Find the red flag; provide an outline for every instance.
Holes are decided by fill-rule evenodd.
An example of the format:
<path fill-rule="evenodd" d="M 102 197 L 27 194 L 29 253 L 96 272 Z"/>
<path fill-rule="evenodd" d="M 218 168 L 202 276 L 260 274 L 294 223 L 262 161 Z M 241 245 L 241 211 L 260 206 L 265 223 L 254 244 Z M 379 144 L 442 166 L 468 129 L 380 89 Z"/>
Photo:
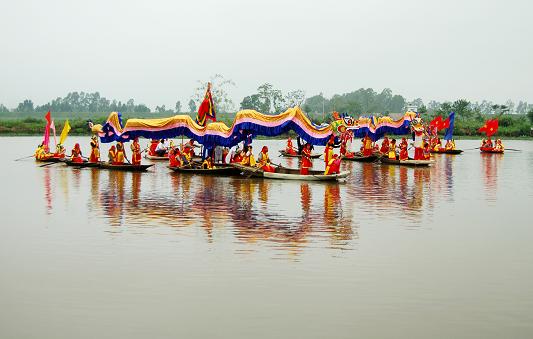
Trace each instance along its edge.
<path fill-rule="evenodd" d="M 199 125 L 204 126 L 206 125 L 206 120 L 211 119 L 212 121 L 216 121 L 216 112 L 211 92 L 211 83 L 209 83 L 203 100 L 199 107 L 197 116 L 196 121 Z"/>
<path fill-rule="evenodd" d="M 449 128 L 450 122 L 449 116 L 446 120 L 442 121 L 440 127 L 439 125 L 439 130 L 442 129 L 444 129 Z"/>
<path fill-rule="evenodd" d="M 430 123 L 430 127 L 433 128 L 438 128 L 438 127 L 442 122 L 442 117 L 440 116 L 438 116 L 434 118 Z"/>
<path fill-rule="evenodd" d="M 43 138 L 43 145 L 49 146 L 49 135 L 51 123 L 51 116 L 50 111 L 48 111 L 45 116 L 45 121 L 46 119 L 47 123 L 45 127 L 45 130 Z"/>
<path fill-rule="evenodd" d="M 493 135 L 497 132 L 498 128 L 498 120 L 496 119 L 492 119 L 494 120 L 487 120 L 485 124 L 477 131 L 481 132 L 485 132 L 488 138 L 489 137 Z"/>
<path fill-rule="evenodd" d="M 47 125 L 50 126 L 51 124 L 51 115 L 50 111 L 48 111 L 45 116 L 45 120 L 47 121 Z"/>

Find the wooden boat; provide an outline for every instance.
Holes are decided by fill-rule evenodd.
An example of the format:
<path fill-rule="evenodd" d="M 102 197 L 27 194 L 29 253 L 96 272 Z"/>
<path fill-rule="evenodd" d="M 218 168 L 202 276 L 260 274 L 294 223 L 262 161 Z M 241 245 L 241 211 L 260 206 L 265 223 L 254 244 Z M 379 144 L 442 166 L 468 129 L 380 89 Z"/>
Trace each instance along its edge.
<path fill-rule="evenodd" d="M 66 160 L 65 163 L 67 166 L 80 167 L 100 167 L 100 162 L 91 162 L 85 161 L 82 163 L 73 162 L 72 160 Z"/>
<path fill-rule="evenodd" d="M 505 151 L 500 149 L 496 149 L 493 147 L 480 147 L 480 151 L 481 153 L 496 154 L 503 154 L 504 152 Z"/>
<path fill-rule="evenodd" d="M 324 175 L 324 171 L 316 171 L 310 170 L 308 175 L 301 175 L 299 169 L 291 169 L 280 166 L 276 167 L 276 171 L 274 173 L 270 172 L 266 172 L 259 168 L 255 167 L 246 166 L 238 164 L 231 164 L 237 169 L 242 172 L 243 175 L 250 177 L 255 177 L 272 179 L 291 180 L 314 181 L 336 181 L 345 178 L 349 175 L 349 171 L 344 171 L 338 174 Z"/>
<path fill-rule="evenodd" d="M 373 162 L 377 160 L 379 158 L 377 154 L 373 154 L 369 156 L 363 156 L 363 155 L 359 153 L 354 153 L 356 154 L 352 157 L 342 157 L 342 160 L 350 161 L 365 162 Z"/>
<path fill-rule="evenodd" d="M 238 175 L 241 171 L 232 166 L 217 166 L 213 169 L 209 169 L 190 167 L 185 166 L 183 167 L 169 167 L 168 168 L 176 172 L 192 174 L 209 175 L 217 175 L 221 176 L 228 175 Z"/>
<path fill-rule="evenodd" d="M 464 151 L 462 150 L 456 150 L 458 149 L 450 150 L 443 150 L 445 149 L 437 151 L 433 150 L 431 150 L 432 155 L 433 154 L 460 154 Z"/>
<path fill-rule="evenodd" d="M 409 166 L 422 167 L 426 166 L 426 167 L 431 165 L 436 161 L 432 160 L 416 160 L 412 159 L 404 160 L 390 159 L 387 157 L 383 157 L 379 159 L 382 163 L 392 165 Z"/>
<path fill-rule="evenodd" d="M 100 162 L 99 168 L 104 169 L 114 170 L 125 171 L 145 171 L 150 167 L 154 165 L 154 164 L 137 165 L 127 164 L 128 163 L 116 165 L 108 163 L 109 162 Z"/>
<path fill-rule="evenodd" d="M 40 162 L 48 162 L 46 163 L 55 162 L 53 163 L 59 162 L 63 162 L 67 160 L 64 157 L 62 158 L 52 156 L 47 158 L 41 159 L 35 158 L 35 161 Z"/>
<path fill-rule="evenodd" d="M 168 155 L 168 154 L 164 156 L 153 155 L 149 155 L 147 152 L 144 157 L 147 159 L 152 160 L 156 160 L 156 161 L 160 160 L 167 161 L 169 160 Z"/>
<path fill-rule="evenodd" d="M 281 156 L 290 157 L 296 157 L 301 158 L 301 155 L 299 154 L 291 154 L 289 153 L 284 150 L 279 150 L 279 152 Z M 313 159 L 318 158 L 323 154 L 317 153 L 314 153 L 313 155 L 312 153 L 310 157 Z"/>

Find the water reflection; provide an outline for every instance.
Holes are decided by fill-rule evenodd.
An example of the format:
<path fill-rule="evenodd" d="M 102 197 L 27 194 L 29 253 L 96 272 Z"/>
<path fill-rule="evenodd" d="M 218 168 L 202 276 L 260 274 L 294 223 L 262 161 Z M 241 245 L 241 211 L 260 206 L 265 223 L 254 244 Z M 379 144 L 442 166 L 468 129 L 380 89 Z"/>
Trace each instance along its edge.
<path fill-rule="evenodd" d="M 496 200 L 497 192 L 497 188 L 498 174 L 499 168 L 503 159 L 503 154 L 489 154 L 481 153 L 481 171 L 483 175 L 485 194 L 486 201 L 495 202 Z"/>
<path fill-rule="evenodd" d="M 416 168 L 385 166 L 374 163 L 344 163 L 343 168 L 352 172 L 346 183 L 293 182 L 269 180 L 256 180 L 239 177 L 220 178 L 209 176 L 185 175 L 168 171 L 162 166 L 156 165 L 155 170 L 147 173 L 132 173 L 91 169 L 64 169 L 60 179 L 65 205 L 70 200 L 69 187 L 75 188 L 75 193 L 83 197 L 83 188 L 90 187 L 87 204 L 90 217 L 106 220 L 111 227 L 108 231 L 119 234 L 127 229 L 141 234 L 155 227 L 168 227 L 175 231 L 196 228 L 201 229 L 207 243 L 215 242 L 219 233 L 230 232 L 236 243 L 273 246 L 296 255 L 311 243 L 342 250 L 354 248 L 353 241 L 359 237 L 357 222 L 367 222 L 366 218 L 385 220 L 399 219 L 411 221 L 409 228 L 424 226 L 423 218 L 432 218 L 434 206 L 440 204 L 439 199 L 453 199 L 453 165 L 456 157 L 444 156 L 435 158 L 436 164 L 431 168 Z M 497 157 L 483 158 L 487 188 L 495 187 Z M 48 215 L 52 210 L 52 177 L 59 170 L 44 168 L 45 196 Z M 298 166 L 298 159 L 286 158 L 285 165 L 292 167 Z M 357 221 L 353 214 L 359 210 Z M 314 165 L 320 167 L 320 159 Z"/>

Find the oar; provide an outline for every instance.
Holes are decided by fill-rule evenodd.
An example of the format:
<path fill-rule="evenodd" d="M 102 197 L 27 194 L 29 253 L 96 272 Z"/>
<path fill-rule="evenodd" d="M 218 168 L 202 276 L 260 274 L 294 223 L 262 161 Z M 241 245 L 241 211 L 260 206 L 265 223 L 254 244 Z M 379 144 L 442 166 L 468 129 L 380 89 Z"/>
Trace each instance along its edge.
<path fill-rule="evenodd" d="M 34 155 L 29 155 L 31 156 L 28 156 L 16 159 L 13 161 L 18 161 L 32 157 L 34 157 Z"/>
<path fill-rule="evenodd" d="M 60 162 L 51 162 L 38 166 L 40 167 L 44 167 L 52 165 L 62 163 Z"/>
<path fill-rule="evenodd" d="M 508 148 L 504 148 L 505 151 L 509 150 L 512 151 L 516 151 L 520 152 L 523 150 Z"/>
<path fill-rule="evenodd" d="M 477 147 L 475 148 L 462 150 L 464 151 L 473 150 L 480 149 L 480 147 Z"/>

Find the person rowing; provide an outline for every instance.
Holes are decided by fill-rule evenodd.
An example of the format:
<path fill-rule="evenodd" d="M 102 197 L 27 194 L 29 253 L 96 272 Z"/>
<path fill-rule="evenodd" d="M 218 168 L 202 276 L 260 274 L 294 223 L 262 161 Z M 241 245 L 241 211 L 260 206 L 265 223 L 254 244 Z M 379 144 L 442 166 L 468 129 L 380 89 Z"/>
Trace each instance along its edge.
<path fill-rule="evenodd" d="M 117 153 L 116 146 L 114 145 L 112 145 L 109 150 L 108 153 L 108 161 L 110 164 L 114 164 L 116 161 L 117 157 Z"/>
<path fill-rule="evenodd" d="M 494 150 L 503 152 L 504 150 L 504 146 L 501 140 L 502 139 L 497 139 L 495 145 Z"/>
<path fill-rule="evenodd" d="M 340 172 L 340 165 L 341 161 L 340 157 L 336 154 L 335 153 L 329 161 L 325 169 L 324 175 L 328 175 L 339 174 Z"/>
<path fill-rule="evenodd" d="M 181 152 L 176 148 L 171 148 L 169 151 L 169 166 L 172 167 L 181 167 L 182 164 L 181 159 Z"/>
<path fill-rule="evenodd" d="M 82 153 L 80 147 L 79 143 L 76 143 L 74 147 L 71 152 L 71 161 L 74 163 L 83 163 Z"/>
<path fill-rule="evenodd" d="M 383 141 L 381 145 L 380 152 L 383 155 L 387 155 L 389 151 L 389 141 L 388 137 L 385 136 Z"/>
<path fill-rule="evenodd" d="M 202 169 L 214 169 L 216 168 L 214 164 L 213 159 L 211 156 L 208 156 L 203 162 L 201 166 Z"/>
<path fill-rule="evenodd" d="M 449 139 L 451 140 L 447 140 L 445 145 L 445 149 L 446 151 L 455 150 L 456 148 L 456 147 L 455 143 L 453 139 Z"/>
<path fill-rule="evenodd" d="M 264 145 L 261 151 L 258 156 L 258 161 L 257 166 L 261 168 L 264 172 L 275 172 L 275 168 L 270 164 L 270 159 L 268 153 L 268 147 Z"/>
<path fill-rule="evenodd" d="M 252 146 L 250 145 L 249 144 L 241 162 L 241 165 L 250 166 L 250 167 L 254 167 L 256 166 L 256 162 L 254 157 L 253 155 Z"/>
<path fill-rule="evenodd" d="M 54 158 L 58 158 L 61 159 L 65 158 L 66 150 L 64 146 L 62 144 L 58 143 L 56 146 L 56 150 L 54 154 L 53 155 Z"/>
<path fill-rule="evenodd" d="M 292 141 L 291 137 L 289 136 L 287 140 L 286 150 L 285 148 L 286 153 L 293 155 L 297 155 L 298 153 L 294 147 Z"/>
<path fill-rule="evenodd" d="M 401 143 L 400 146 L 399 160 L 404 161 L 409 159 L 407 145 L 406 143 Z"/>

